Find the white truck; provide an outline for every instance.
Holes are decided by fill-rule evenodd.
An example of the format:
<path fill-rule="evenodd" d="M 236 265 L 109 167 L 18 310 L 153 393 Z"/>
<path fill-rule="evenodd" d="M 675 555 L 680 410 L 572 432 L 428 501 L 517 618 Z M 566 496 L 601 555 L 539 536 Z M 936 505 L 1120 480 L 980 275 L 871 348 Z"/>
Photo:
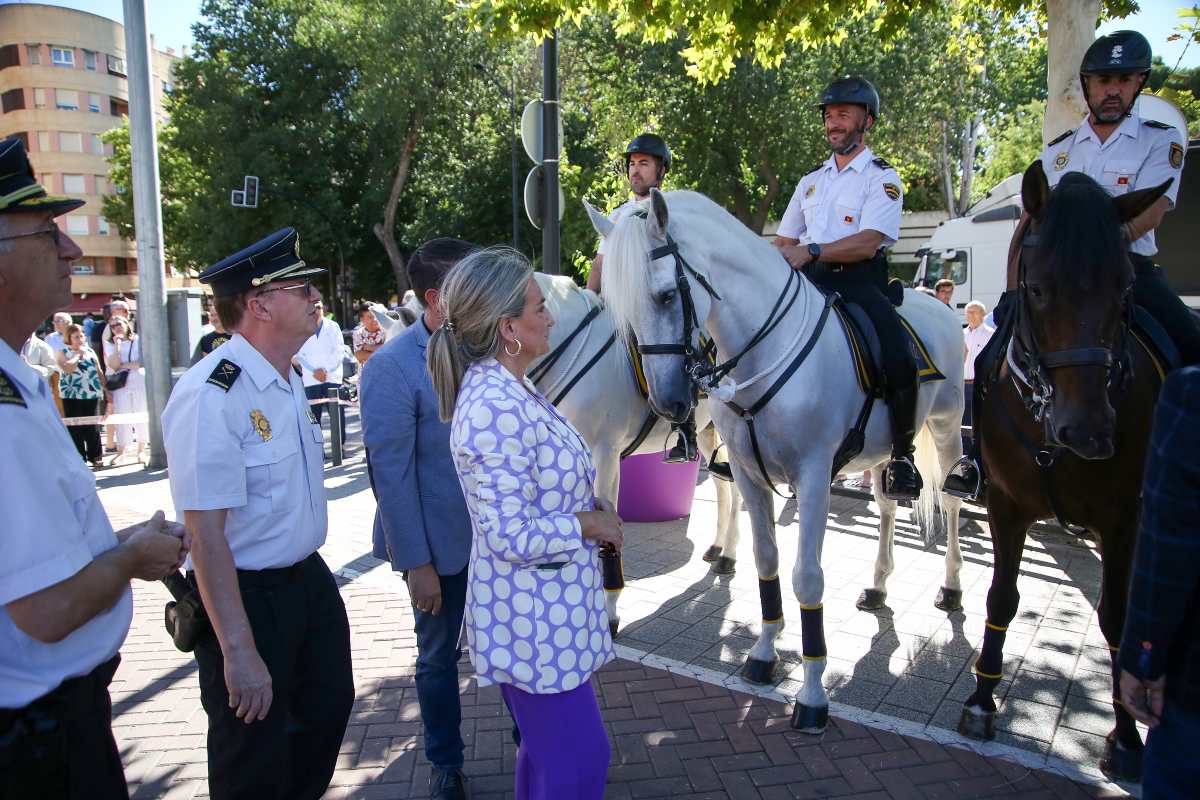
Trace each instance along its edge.
<path fill-rule="evenodd" d="M 962 308 L 971 300 L 979 300 L 991 311 L 1005 288 L 1008 248 L 1021 213 L 1021 175 L 1017 174 L 1005 179 L 969 209 L 966 215 L 942 222 L 930 238 L 917 252 L 919 261 L 913 284 L 932 287 L 939 279 L 948 278 L 956 282 L 951 307 Z M 1189 143 L 1179 195 L 1179 208 L 1168 213 L 1156 236 L 1159 251 L 1154 260 L 1164 268 L 1168 282 L 1191 308 L 1200 310 L 1200 259 L 1196 255 L 1196 244 L 1200 237 L 1200 139 Z M 1167 100 L 1151 95 L 1144 95 L 1138 100 L 1137 109 L 1140 116 L 1158 119 L 1182 129 L 1186 138 L 1186 122 L 1181 112 Z"/>

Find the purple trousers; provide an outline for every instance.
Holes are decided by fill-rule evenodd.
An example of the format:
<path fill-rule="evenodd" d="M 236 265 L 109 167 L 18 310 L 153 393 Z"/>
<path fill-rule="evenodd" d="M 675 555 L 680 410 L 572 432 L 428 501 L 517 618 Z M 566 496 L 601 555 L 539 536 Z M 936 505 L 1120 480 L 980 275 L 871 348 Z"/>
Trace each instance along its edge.
<path fill-rule="evenodd" d="M 531 694 L 508 684 L 501 684 L 501 691 L 520 731 L 521 742 L 516 761 L 515 800 L 603 800 L 611 750 L 601 718 L 594 690 L 589 681 L 568 692 L 549 694 Z"/>

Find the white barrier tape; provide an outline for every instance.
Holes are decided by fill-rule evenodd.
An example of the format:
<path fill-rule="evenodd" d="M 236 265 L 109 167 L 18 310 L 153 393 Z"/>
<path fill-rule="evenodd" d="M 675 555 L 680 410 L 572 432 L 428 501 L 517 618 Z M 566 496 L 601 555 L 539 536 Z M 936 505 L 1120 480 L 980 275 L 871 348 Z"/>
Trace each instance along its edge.
<path fill-rule="evenodd" d="M 105 416 L 68 417 L 63 419 L 64 425 L 69 426 L 96 425 L 115 425 L 148 423 L 148 412 L 134 412 L 130 413 L 113 414 Z"/>
<path fill-rule="evenodd" d="M 357 406 L 357 403 L 331 398 L 318 398 L 316 399 L 312 399 L 308 401 L 310 406 L 314 405 L 329 404 L 336 403 L 343 406 Z"/>

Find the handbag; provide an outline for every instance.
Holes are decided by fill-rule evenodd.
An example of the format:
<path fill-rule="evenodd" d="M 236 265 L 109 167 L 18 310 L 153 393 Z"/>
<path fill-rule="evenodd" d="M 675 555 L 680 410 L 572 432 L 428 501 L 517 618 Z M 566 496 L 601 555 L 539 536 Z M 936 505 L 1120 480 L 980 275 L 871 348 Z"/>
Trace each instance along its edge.
<path fill-rule="evenodd" d="M 105 388 L 109 391 L 114 391 L 125 387 L 129 373 L 129 369 L 121 369 L 105 377 Z M 132 341 L 130 344 L 129 356 L 132 357 Z"/>

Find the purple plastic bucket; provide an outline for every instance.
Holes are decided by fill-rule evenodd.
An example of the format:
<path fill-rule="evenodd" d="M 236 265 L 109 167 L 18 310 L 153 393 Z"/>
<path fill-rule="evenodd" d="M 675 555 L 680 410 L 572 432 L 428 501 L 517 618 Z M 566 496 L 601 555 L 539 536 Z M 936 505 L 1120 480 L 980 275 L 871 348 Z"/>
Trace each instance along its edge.
<path fill-rule="evenodd" d="M 618 513 L 623 520 L 634 522 L 657 522 L 677 519 L 690 514 L 699 468 L 699 460 L 683 463 L 664 463 L 662 452 L 629 456 L 621 461 Z"/>

